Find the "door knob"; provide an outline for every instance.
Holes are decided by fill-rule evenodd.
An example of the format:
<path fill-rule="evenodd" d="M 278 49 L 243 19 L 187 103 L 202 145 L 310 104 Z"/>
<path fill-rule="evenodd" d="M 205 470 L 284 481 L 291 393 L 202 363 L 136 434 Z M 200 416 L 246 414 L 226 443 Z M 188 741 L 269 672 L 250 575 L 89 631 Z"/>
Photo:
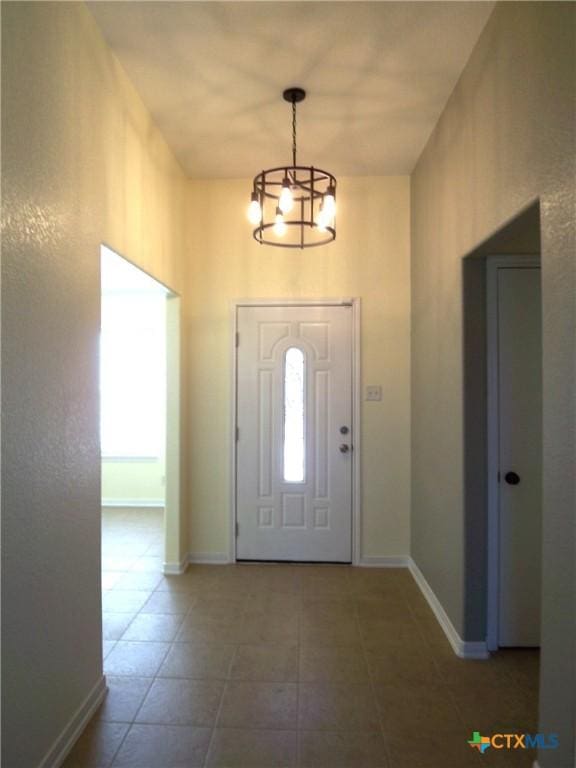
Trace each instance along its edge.
<path fill-rule="evenodd" d="M 510 485 L 518 485 L 520 482 L 520 478 L 518 474 L 515 472 L 511 471 L 506 473 L 505 478 L 506 483 Z"/>
<path fill-rule="evenodd" d="M 343 453 L 347 453 L 349 450 L 349 446 L 346 444 L 341 444 L 339 447 L 340 452 Z"/>
<path fill-rule="evenodd" d="M 344 435 L 348 433 L 349 432 L 349 428 L 346 426 L 341 426 L 339 432 Z"/>

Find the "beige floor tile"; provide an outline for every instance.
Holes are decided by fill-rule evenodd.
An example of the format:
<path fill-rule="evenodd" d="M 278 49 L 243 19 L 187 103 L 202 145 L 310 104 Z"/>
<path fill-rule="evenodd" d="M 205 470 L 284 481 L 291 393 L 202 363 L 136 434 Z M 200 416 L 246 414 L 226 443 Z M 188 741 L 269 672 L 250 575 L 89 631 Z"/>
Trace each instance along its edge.
<path fill-rule="evenodd" d="M 353 600 L 327 597 L 313 599 L 308 594 L 302 598 L 301 609 L 301 617 L 308 619 L 318 619 L 338 621 L 339 620 L 348 620 L 352 621 L 356 619 L 356 607 Z"/>
<path fill-rule="evenodd" d="M 270 573 L 259 576 L 254 580 L 253 590 L 273 593 L 277 592 L 281 593 L 300 594 L 300 580 L 296 572 L 296 569 L 289 566 L 270 566 Z"/>
<path fill-rule="evenodd" d="M 150 592 L 156 589 L 162 579 L 162 575 L 157 572 L 129 572 L 122 575 L 114 585 L 114 590 L 117 591 L 131 590 L 146 591 Z"/>
<path fill-rule="evenodd" d="M 131 569 L 137 561 L 137 557 L 133 556 L 111 555 L 102 554 L 102 572 L 125 572 Z"/>
<path fill-rule="evenodd" d="M 435 650 L 434 655 L 434 661 L 444 682 L 451 685 L 461 685 L 473 687 L 488 686 L 500 686 L 504 688 L 510 684 L 508 679 L 499 665 L 490 660 L 483 660 L 463 659 L 458 657 L 453 653 L 444 655 Z"/>
<path fill-rule="evenodd" d="M 244 616 L 240 626 L 239 641 L 244 644 L 260 645 L 271 644 L 276 645 L 293 646 L 298 643 L 298 617 L 282 615 L 276 612 L 274 614 L 258 613 L 250 613 Z"/>
<path fill-rule="evenodd" d="M 389 768 L 383 738 L 379 732 L 349 732 L 342 730 L 337 732 L 323 731 L 303 731 L 299 734 L 300 744 L 300 753 L 299 764 L 300 768 Z"/>
<path fill-rule="evenodd" d="M 153 683 L 136 718 L 138 723 L 204 726 L 209 727 L 213 726 L 220 702 L 224 685 L 222 682 L 212 681 L 180 679 L 161 679 L 157 678 Z"/>
<path fill-rule="evenodd" d="M 169 642 L 174 639 L 183 620 L 182 616 L 178 614 L 149 614 L 141 613 L 136 616 L 127 629 L 121 639 L 125 641 L 146 641 Z"/>
<path fill-rule="evenodd" d="M 493 686 L 487 686 L 449 685 L 448 689 L 458 710 L 463 723 L 470 728 L 488 733 L 493 732 L 515 732 L 519 733 L 534 732 L 538 731 L 538 701 L 536 692 L 529 693 L 506 683 Z"/>
<path fill-rule="evenodd" d="M 513 684 L 529 692 L 538 692 L 539 685 L 540 654 L 538 649 L 507 649 L 500 651 L 492 656 L 492 661 L 502 669 L 504 673 Z"/>
<path fill-rule="evenodd" d="M 109 590 L 102 595 L 102 610 L 107 613 L 135 613 L 140 610 L 150 596 L 150 591 L 126 589 L 127 590 Z"/>
<path fill-rule="evenodd" d="M 150 591 L 130 590 L 120 590 L 118 591 L 112 590 L 104 593 L 102 600 L 103 612 L 118 613 L 134 613 L 140 610 L 150 596 Z"/>
<path fill-rule="evenodd" d="M 206 765 L 210 768 L 291 768 L 296 765 L 297 741 L 296 731 L 258 730 L 219 729 L 215 730 Z"/>
<path fill-rule="evenodd" d="M 194 596 L 187 592 L 178 592 L 178 593 L 163 591 L 157 591 L 151 594 L 151 595 L 142 608 L 142 613 L 169 614 L 177 614 L 184 615 L 188 613 L 196 599 Z"/>
<path fill-rule="evenodd" d="M 297 619 L 300 611 L 301 597 L 299 593 L 285 592 L 275 592 L 264 590 L 260 591 L 255 591 L 250 594 L 247 601 L 247 613 L 279 614 Z"/>
<path fill-rule="evenodd" d="M 125 574 L 122 572 L 106 571 L 102 571 L 102 590 L 108 590 L 112 589 L 115 585 Z"/>
<path fill-rule="evenodd" d="M 181 726 L 151 725 L 136 724 L 132 726 L 113 764 L 114 768 L 202 768 L 211 736 L 211 730 L 206 728 L 198 728 Z"/>
<path fill-rule="evenodd" d="M 301 644 L 314 647 L 331 646 L 361 647 L 358 625 L 355 619 L 341 619 L 333 620 L 318 618 L 302 617 L 300 624 L 300 640 Z"/>
<path fill-rule="evenodd" d="M 304 646 L 300 649 L 299 672 L 299 682 L 316 682 L 365 683 L 369 682 L 368 672 L 364 654 L 361 649 L 336 647 L 325 647 L 317 648 L 309 646 Z"/>
<path fill-rule="evenodd" d="M 235 650 L 235 645 L 203 645 L 192 643 L 175 643 L 168 653 L 164 662 L 158 673 L 158 677 L 200 679 L 209 680 L 225 680 L 228 676 L 230 666 Z"/>
<path fill-rule="evenodd" d="M 299 693 L 299 712 L 298 725 L 299 729 L 316 730 L 347 730 L 351 731 L 358 730 L 366 731 L 375 730 L 380 730 L 380 725 L 375 698 L 370 685 L 363 684 L 315 683 L 300 684 Z"/>
<path fill-rule="evenodd" d="M 131 571 L 140 572 L 149 572 L 160 573 L 162 569 L 162 558 L 158 556 L 144 556 L 135 560 L 132 564 L 130 568 Z"/>
<path fill-rule="evenodd" d="M 107 675 L 138 677 L 151 677 L 156 674 L 169 649 L 169 643 L 119 641 L 104 662 L 104 670 Z"/>
<path fill-rule="evenodd" d="M 97 719 L 107 722 L 132 722 L 136 715 L 152 682 L 152 678 L 120 677 L 107 676 L 107 682 L 108 690 L 105 700 L 97 712 Z"/>
<path fill-rule="evenodd" d="M 109 768 L 116 753 L 129 728 L 128 724 L 116 723 L 109 723 L 94 719 L 89 723 L 65 761 L 62 768 Z"/>
<path fill-rule="evenodd" d="M 176 638 L 176 642 L 193 642 L 201 645 L 212 644 L 236 644 L 241 641 L 243 635 L 242 630 L 242 626 L 240 622 L 216 621 L 187 617 L 182 624 Z"/>
<path fill-rule="evenodd" d="M 412 612 L 419 620 L 430 621 L 436 621 L 434 614 L 426 600 L 421 593 L 415 592 L 407 597 L 407 602 Z"/>
<path fill-rule="evenodd" d="M 538 756 L 536 751 L 531 749 L 521 750 L 507 750 L 509 749 L 495 750 L 490 748 L 480 757 L 482 765 L 489 768 L 533 768 L 536 760 Z"/>
<path fill-rule="evenodd" d="M 265 645 L 239 645 L 234 659 L 230 675 L 230 679 L 261 682 L 298 682 L 298 652 L 297 647 Z"/>
<path fill-rule="evenodd" d="M 428 683 L 414 683 L 401 682 L 394 684 L 375 683 L 374 689 L 384 734 L 420 733 L 424 735 L 430 731 L 453 730 L 461 727 L 461 720 L 457 708 L 447 687 L 442 684 Z"/>
<path fill-rule="evenodd" d="M 103 640 L 119 640 L 122 636 L 132 621 L 136 614 L 134 613 L 110 613 L 104 612 L 102 616 Z"/>
<path fill-rule="evenodd" d="M 198 577 L 192 575 L 187 572 L 180 575 L 168 575 L 162 576 L 156 587 L 155 591 L 160 592 L 181 592 L 198 594 L 203 592 L 206 586 L 199 582 Z"/>
<path fill-rule="evenodd" d="M 308 572 L 302 574 L 300 580 L 302 593 L 310 597 L 344 598 L 350 595 L 351 588 L 346 571 L 337 570 L 332 571 L 327 568 L 325 571 L 321 568 L 316 571 Z"/>
<path fill-rule="evenodd" d="M 244 612 L 245 598 L 238 599 L 232 598 L 214 598 L 198 597 L 194 602 L 190 611 L 190 619 L 196 618 L 214 620 L 231 621 L 238 621 L 242 616 Z"/>
<path fill-rule="evenodd" d="M 396 647 L 387 649 L 384 654 L 381 650 L 377 654 L 373 652 L 367 652 L 367 659 L 370 676 L 374 682 L 396 683 L 401 682 L 415 682 L 428 683 L 441 682 L 441 678 L 431 654 L 418 648 L 401 648 Z"/>
<path fill-rule="evenodd" d="M 292 683 L 279 683 L 245 682 L 234 681 L 227 683 L 217 724 L 221 728 L 290 729 L 295 729 L 297 717 L 297 685 Z"/>
<path fill-rule="evenodd" d="M 367 620 L 375 620 L 402 621 L 411 622 L 413 617 L 407 602 L 397 593 L 393 596 L 388 595 L 379 597 L 357 597 L 354 602 L 357 616 L 360 621 Z"/>
<path fill-rule="evenodd" d="M 362 619 L 358 623 L 363 646 L 366 651 L 371 651 L 376 653 L 391 650 L 395 648 L 412 649 L 416 652 L 429 652 L 429 647 L 420 632 L 415 622 L 405 621 L 395 621 L 391 619 Z"/>
<path fill-rule="evenodd" d="M 85 751 L 72 768 L 109 767 L 113 754 L 120 748 L 113 765 L 135 768 L 191 768 L 204 765 L 252 768 L 299 765 L 306 768 L 462 768 L 494 765 L 503 768 L 528 768 L 533 757 L 528 751 L 478 755 L 467 744 L 473 728 L 491 731 L 497 725 L 535 724 L 539 653 L 532 651 L 499 652 L 488 663 L 458 660 L 408 569 L 360 569 L 343 566 L 255 565 L 191 566 L 183 576 L 162 576 L 161 514 L 108 514 L 103 539 L 103 558 L 110 570 L 103 574 L 107 610 L 103 628 L 110 693 L 78 748 Z M 99 756 L 97 750 L 104 745 L 108 751 Z M 131 719 L 138 721 L 125 735 Z M 138 602 L 151 591 L 145 604 Z"/>
<path fill-rule="evenodd" d="M 385 741 L 392 768 L 478 768 L 482 765 L 477 750 L 473 750 L 466 741 L 472 736 L 462 729 L 451 731 L 432 731 L 426 734 L 426 738 L 419 738 L 417 732 L 389 735 L 385 733 Z"/>

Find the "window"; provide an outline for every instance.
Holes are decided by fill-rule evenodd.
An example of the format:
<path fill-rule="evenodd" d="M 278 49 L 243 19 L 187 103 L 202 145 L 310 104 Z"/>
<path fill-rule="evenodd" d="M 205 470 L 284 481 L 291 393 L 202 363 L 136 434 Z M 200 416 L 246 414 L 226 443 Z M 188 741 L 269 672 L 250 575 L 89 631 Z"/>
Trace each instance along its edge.
<path fill-rule="evenodd" d="M 165 424 L 165 380 L 166 376 L 165 331 L 166 298 L 160 293 L 112 293 L 102 296 L 102 320 L 100 346 L 101 436 L 101 450 L 104 457 L 151 458 L 164 456 Z"/>
<path fill-rule="evenodd" d="M 287 350 L 285 357 L 284 376 L 284 478 L 285 482 L 303 482 L 305 471 L 305 424 L 304 369 L 304 355 L 302 351 L 294 346 Z"/>

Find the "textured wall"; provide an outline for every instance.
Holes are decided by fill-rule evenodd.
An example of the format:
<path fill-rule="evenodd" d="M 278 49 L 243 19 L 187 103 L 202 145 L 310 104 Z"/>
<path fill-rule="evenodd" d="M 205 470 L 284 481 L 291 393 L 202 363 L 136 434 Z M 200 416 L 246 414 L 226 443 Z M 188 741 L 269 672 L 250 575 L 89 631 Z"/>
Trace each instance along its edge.
<path fill-rule="evenodd" d="M 542 767 L 573 768 L 575 702 L 574 653 L 575 560 L 574 513 L 574 427 L 575 279 L 574 186 L 575 7 L 573 3 L 504 3 L 496 8 L 412 176 L 412 554 L 459 631 L 469 640 L 482 638 L 466 635 L 470 603 L 484 601 L 483 591 L 465 593 L 463 452 L 463 357 L 462 258 L 534 199 L 540 199 L 543 297 L 544 413 L 544 518 L 543 541 L 544 574 L 542 651 L 541 730 L 561 733 L 562 749 L 539 756 Z"/>
<path fill-rule="evenodd" d="M 198 223 L 191 249 L 190 386 L 190 457 L 188 468 L 190 487 L 190 551 L 206 553 L 227 553 L 230 515 L 231 334 L 231 300 L 238 298 L 312 298 L 352 296 L 362 299 L 362 384 L 382 384 L 383 402 L 362 402 L 362 556 L 406 555 L 409 545 L 409 178 L 403 177 L 343 179 L 339 181 L 338 237 L 332 245 L 295 252 L 255 244 L 246 215 L 252 181 L 191 182 L 191 209 Z"/>
<path fill-rule="evenodd" d="M 2 764 L 9 768 L 32 768 L 39 763 L 101 677 L 100 576 L 100 473 L 98 407 L 98 344 L 100 301 L 99 260 L 102 240 L 177 290 L 183 288 L 183 205 L 186 182 L 125 76 L 104 45 L 89 13 L 80 3 L 2 3 L 2 193 L 3 197 L 2 346 L 3 467 L 2 526 L 3 695 Z"/>

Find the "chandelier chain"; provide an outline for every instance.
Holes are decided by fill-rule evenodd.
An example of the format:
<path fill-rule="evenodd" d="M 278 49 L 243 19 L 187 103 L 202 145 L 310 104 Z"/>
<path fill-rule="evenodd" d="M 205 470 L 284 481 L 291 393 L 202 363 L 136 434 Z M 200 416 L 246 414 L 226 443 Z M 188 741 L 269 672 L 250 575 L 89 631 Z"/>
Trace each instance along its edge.
<path fill-rule="evenodd" d="M 294 99 L 292 102 L 292 146 L 293 166 L 296 167 L 296 102 Z"/>

